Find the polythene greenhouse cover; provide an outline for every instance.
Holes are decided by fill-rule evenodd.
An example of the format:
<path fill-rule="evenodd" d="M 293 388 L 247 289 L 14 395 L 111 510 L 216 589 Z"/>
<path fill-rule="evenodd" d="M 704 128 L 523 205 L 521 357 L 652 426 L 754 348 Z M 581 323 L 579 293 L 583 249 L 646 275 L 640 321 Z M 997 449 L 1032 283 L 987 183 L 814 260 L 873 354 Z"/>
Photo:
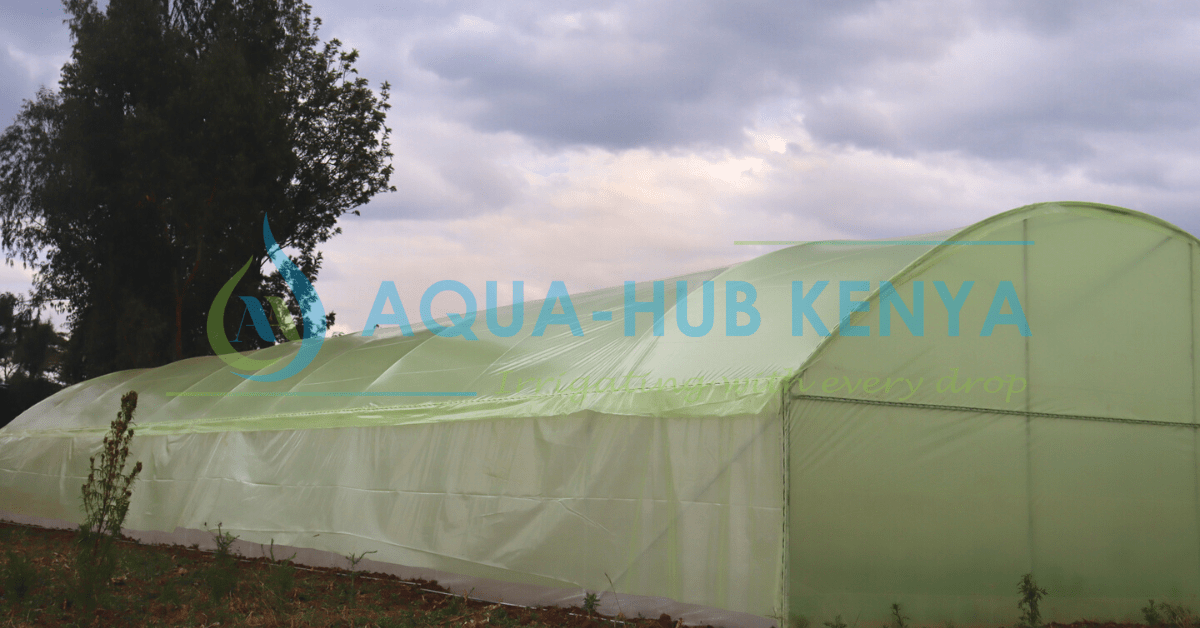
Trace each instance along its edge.
<path fill-rule="evenodd" d="M 125 391 L 139 392 L 132 458 L 144 463 L 126 525 L 133 530 L 197 529 L 217 520 L 244 540 L 356 553 L 375 549 L 379 561 L 513 583 L 592 590 L 652 596 L 761 616 L 856 617 L 867 623 L 885 620 L 894 601 L 920 622 L 1007 623 L 1016 620 L 1017 581 L 1028 572 L 1052 593 L 1045 602 L 1049 619 L 1134 615 L 1147 598 L 1193 600 L 1200 588 L 1200 471 L 1196 425 L 1197 239 L 1170 224 L 1130 210 L 1087 203 L 1046 203 L 1013 210 L 963 229 L 895 241 L 800 243 L 727 268 L 477 313 L 474 340 L 391 326 L 327 339 L 309 366 L 279 382 L 250 381 L 217 357 L 192 358 L 150 370 L 119 372 L 69 387 L 27 411 L 0 432 L 0 511 L 78 523 L 80 484 Z M 250 355 L 287 362 L 303 343 L 290 341 Z"/>

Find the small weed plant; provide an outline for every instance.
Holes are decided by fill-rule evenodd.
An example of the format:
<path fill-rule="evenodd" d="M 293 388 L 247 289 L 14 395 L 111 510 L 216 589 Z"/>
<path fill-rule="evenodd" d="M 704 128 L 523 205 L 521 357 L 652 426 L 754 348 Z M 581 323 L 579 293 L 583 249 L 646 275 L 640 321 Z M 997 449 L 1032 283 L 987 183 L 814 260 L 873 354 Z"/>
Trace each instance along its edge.
<path fill-rule="evenodd" d="M 609 582 L 610 584 L 610 589 L 613 593 L 614 599 L 618 607 L 618 613 L 617 618 L 622 620 L 626 618 L 621 607 L 619 596 L 615 590 L 615 586 L 611 578 L 606 572 L 604 574 Z"/>
<path fill-rule="evenodd" d="M 901 612 L 901 607 L 899 603 L 894 603 L 891 605 L 892 613 L 891 625 L 895 628 L 909 628 L 907 621 L 912 618 L 905 616 L 903 616 Z"/>
<path fill-rule="evenodd" d="M 236 558 L 231 550 L 231 546 L 238 537 L 222 530 L 222 524 L 218 522 L 218 528 L 216 532 L 209 530 L 213 534 L 216 547 L 213 564 L 206 572 L 205 579 L 210 595 L 210 601 L 215 603 L 231 594 L 236 587 L 238 574 Z"/>
<path fill-rule="evenodd" d="M 836 615 L 833 621 L 827 621 L 822 623 L 828 628 L 847 628 L 847 626 L 842 619 L 841 615 Z"/>
<path fill-rule="evenodd" d="M 1154 626 L 1165 626 L 1175 628 L 1192 628 L 1196 626 L 1196 617 L 1188 607 L 1162 602 L 1156 604 L 1154 600 L 1150 600 L 1148 606 L 1141 609 L 1147 624 Z"/>
<path fill-rule="evenodd" d="M 350 565 L 350 586 L 348 592 L 349 603 L 353 606 L 356 603 L 358 591 L 357 586 L 357 579 L 358 575 L 357 566 L 364 558 L 368 554 L 378 553 L 373 549 L 372 551 L 365 551 L 357 555 L 351 553 L 346 556 Z"/>
<path fill-rule="evenodd" d="M 136 391 L 130 391 L 121 398 L 121 406 L 116 418 L 110 425 L 109 433 L 104 437 L 98 465 L 95 455 L 89 458 L 90 471 L 86 482 L 82 487 L 82 503 L 85 516 L 80 528 L 73 598 L 84 607 L 93 607 L 101 588 L 109 582 L 116 568 L 112 542 L 118 538 L 128 511 L 132 494 L 132 485 L 142 469 L 142 463 L 138 461 L 129 473 L 124 473 L 130 445 L 134 432 L 133 423 L 138 397 Z"/>
<path fill-rule="evenodd" d="M 1037 586 L 1031 573 L 1026 573 L 1017 587 L 1022 599 L 1018 603 L 1018 608 L 1022 610 L 1019 624 L 1020 628 L 1041 628 L 1041 615 L 1039 605 L 1042 598 L 1048 594 L 1047 590 Z"/>
<path fill-rule="evenodd" d="M 1161 604 L 1156 607 L 1155 600 L 1150 599 L 1148 606 L 1141 608 L 1146 623 L 1151 626 L 1160 626 L 1165 625 L 1165 621 L 1163 617 L 1163 610 Z"/>
<path fill-rule="evenodd" d="M 283 601 L 291 592 L 295 585 L 295 574 L 296 568 L 292 562 L 296 555 L 295 552 L 291 557 L 281 560 L 276 558 L 274 552 L 274 544 L 272 538 L 270 550 L 271 565 L 267 581 L 270 589 L 278 601 Z"/>
<path fill-rule="evenodd" d="M 597 609 L 599 600 L 598 595 L 594 592 L 585 592 L 585 597 L 583 602 L 582 609 L 589 615 L 593 615 Z"/>

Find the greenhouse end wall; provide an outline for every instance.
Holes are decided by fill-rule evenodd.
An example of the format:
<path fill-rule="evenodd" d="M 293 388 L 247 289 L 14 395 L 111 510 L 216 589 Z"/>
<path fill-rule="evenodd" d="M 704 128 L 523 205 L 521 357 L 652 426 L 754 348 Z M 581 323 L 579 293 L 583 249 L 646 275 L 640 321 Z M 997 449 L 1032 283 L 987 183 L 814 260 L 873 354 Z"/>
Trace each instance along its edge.
<path fill-rule="evenodd" d="M 790 610 L 820 622 L 838 615 L 885 622 L 896 602 L 921 623 L 1007 625 L 1017 621 L 1017 584 L 1024 573 L 1034 573 L 1038 584 L 1051 592 L 1042 602 L 1045 620 L 1067 622 L 1088 618 L 1142 620 L 1140 610 L 1151 599 L 1196 604 L 1200 583 L 1200 503 L 1197 499 L 1197 430 L 1191 425 L 1142 424 L 858 404 L 802 398 L 792 406 L 789 541 Z"/>
<path fill-rule="evenodd" d="M 787 409 L 789 600 L 791 611 L 821 622 L 839 615 L 874 622 L 886 622 L 896 602 L 917 622 L 995 625 L 1017 622 L 1018 581 L 1029 572 L 1050 594 L 1041 602 L 1047 620 L 1116 619 L 1140 621 L 1149 599 L 1196 606 L 1200 592 L 1200 382 L 1196 361 L 1200 360 L 1200 245 L 1194 237 L 1155 219 L 1121 209 L 1075 202 L 1016 209 L 963 230 L 959 238 L 1020 246 L 944 246 L 914 262 L 891 280 L 896 292 L 911 304 L 920 281 L 928 294 L 938 283 L 991 294 L 1010 281 L 1027 325 L 986 326 L 987 318 L 1015 310 L 1015 303 L 967 299 L 952 321 L 939 297 L 928 295 L 920 331 L 895 322 L 890 335 L 879 333 L 880 293 L 871 294 L 869 310 L 843 318 L 842 326 L 866 326 L 869 336 L 835 335 L 811 356 L 792 382 Z"/>

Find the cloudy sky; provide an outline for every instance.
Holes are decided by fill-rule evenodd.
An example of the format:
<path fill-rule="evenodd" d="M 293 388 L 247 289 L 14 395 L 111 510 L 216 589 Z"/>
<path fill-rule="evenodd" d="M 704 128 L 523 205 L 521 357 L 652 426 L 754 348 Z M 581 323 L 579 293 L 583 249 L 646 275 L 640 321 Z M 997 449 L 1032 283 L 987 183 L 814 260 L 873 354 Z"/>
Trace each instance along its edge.
<path fill-rule="evenodd" d="M 374 2 L 318 0 L 312 12 L 323 19 L 322 38 L 336 37 L 363 53 L 358 68 L 374 84 L 393 84 L 394 193 L 383 195 L 341 221 L 345 233 L 324 246 L 326 265 L 316 285 L 327 308 L 337 311 L 340 331 L 360 331 L 381 280 L 395 280 L 411 317 L 425 288 L 442 278 L 464 281 L 482 301 L 485 280 L 524 280 L 528 296 L 544 295 L 551 280 L 563 280 L 572 292 L 718 267 L 766 252 L 770 247 L 734 246 L 734 240 L 897 237 L 962 226 L 1024 204 L 1054 200 L 1095 201 L 1138 209 L 1200 234 L 1200 4 L 1179 2 L 1029 1 L 637 1 Z M 40 85 L 54 85 L 70 50 L 61 4 L 52 0 L 0 0 L 0 119 L 7 125 Z M 19 267 L 0 269 L 0 290 L 26 290 L 30 276 Z"/>

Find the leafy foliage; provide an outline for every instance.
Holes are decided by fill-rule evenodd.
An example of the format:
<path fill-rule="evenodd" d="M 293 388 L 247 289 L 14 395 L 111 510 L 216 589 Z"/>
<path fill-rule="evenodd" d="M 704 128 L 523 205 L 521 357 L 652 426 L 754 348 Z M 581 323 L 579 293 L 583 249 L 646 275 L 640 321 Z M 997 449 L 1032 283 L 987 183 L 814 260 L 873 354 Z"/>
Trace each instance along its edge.
<path fill-rule="evenodd" d="M 133 421 L 138 397 L 136 391 L 130 391 L 121 398 L 121 408 L 103 440 L 98 467 L 95 455 L 89 458 L 90 471 L 86 482 L 82 487 L 82 502 L 85 520 L 80 524 L 79 549 L 77 555 L 76 598 L 84 607 L 94 604 L 103 584 L 108 582 L 117 565 L 111 543 L 119 537 L 132 497 L 132 485 L 142 468 L 141 462 L 137 462 L 128 474 L 124 471 L 129 452 L 129 446 L 134 434 Z"/>
<path fill-rule="evenodd" d="M 8 381 L 21 376 L 32 379 L 54 374 L 58 361 L 59 353 L 65 341 L 54 329 L 51 323 L 41 320 L 34 309 L 23 299 L 11 293 L 2 293 L 0 297 L 0 380 Z"/>
<path fill-rule="evenodd" d="M 5 425 L 26 409 L 63 387 L 57 380 L 59 364 L 66 341 L 49 322 L 42 320 L 28 302 L 11 293 L 2 293 L 0 297 L 0 385 L 0 426 Z"/>
<path fill-rule="evenodd" d="M 70 382 L 125 368 L 153 366 L 184 357 L 209 353 L 205 329 L 208 307 L 217 291 L 249 258 L 256 258 L 237 293 L 254 297 L 284 293 L 282 278 L 264 276 L 263 216 L 267 216 L 279 245 L 297 251 L 296 262 L 305 275 L 314 279 L 322 262 L 316 247 L 338 233 L 336 219 L 389 187 L 388 84 L 377 95 L 356 72 L 357 51 L 343 51 L 337 39 L 322 44 L 317 35 L 320 23 L 301 0 L 111 0 L 102 7 L 97 0 L 65 0 L 73 47 L 56 92 L 45 88 L 23 106 L 15 122 L 0 137 L 0 240 L 10 260 L 18 258 L 37 272 L 33 299 L 65 309 L 72 332 L 64 375 Z M 227 312 L 226 331 L 237 325 L 240 312 Z"/>
<path fill-rule="evenodd" d="M 295 586 L 295 573 L 296 569 L 292 561 L 296 557 L 295 552 L 291 557 L 284 559 L 276 559 L 274 552 L 274 544 L 272 538 L 270 551 L 271 567 L 267 581 L 269 587 L 278 601 L 283 601 Z"/>
<path fill-rule="evenodd" d="M 1017 587 L 1022 598 L 1017 607 L 1023 610 L 1020 620 L 1020 628 L 1041 628 L 1041 615 L 1039 607 L 1040 600 L 1048 593 L 1046 589 L 1038 587 L 1031 573 L 1026 573 Z"/>
<path fill-rule="evenodd" d="M 1156 604 L 1154 600 L 1150 600 L 1148 606 L 1141 609 L 1147 624 L 1154 626 L 1168 626 L 1174 628 L 1191 628 L 1196 625 L 1196 618 L 1193 613 L 1187 606 L 1175 605 L 1165 602 Z"/>
<path fill-rule="evenodd" d="M 89 457 L 90 471 L 87 481 L 82 488 L 82 500 L 86 518 L 81 525 L 82 536 L 95 547 L 105 540 L 119 538 L 122 525 L 127 514 L 132 494 L 131 486 L 142 469 L 142 465 L 139 461 L 128 474 L 123 472 L 129 453 L 129 446 L 134 434 L 133 422 L 138 396 L 135 391 L 130 391 L 121 397 L 121 408 L 116 418 L 110 425 L 110 432 L 104 437 L 99 466 L 96 465 L 96 456 Z"/>
<path fill-rule="evenodd" d="M 346 592 L 350 606 L 356 605 L 358 593 L 358 574 L 357 565 L 364 559 L 367 554 L 377 553 L 377 550 L 365 551 L 359 554 L 349 553 L 346 557 L 350 566 L 350 573 L 349 586 Z"/>
<path fill-rule="evenodd" d="M 214 602 L 229 596 L 237 585 L 238 570 L 236 560 L 231 550 L 232 544 L 238 537 L 222 530 L 221 523 L 218 523 L 218 530 L 214 533 L 214 540 L 217 546 L 213 564 L 205 574 L 205 579 L 210 591 L 210 601 Z"/>
<path fill-rule="evenodd" d="M 598 595 L 594 592 L 586 592 L 585 598 L 581 608 L 589 615 L 593 615 L 597 609 L 599 600 Z"/>

